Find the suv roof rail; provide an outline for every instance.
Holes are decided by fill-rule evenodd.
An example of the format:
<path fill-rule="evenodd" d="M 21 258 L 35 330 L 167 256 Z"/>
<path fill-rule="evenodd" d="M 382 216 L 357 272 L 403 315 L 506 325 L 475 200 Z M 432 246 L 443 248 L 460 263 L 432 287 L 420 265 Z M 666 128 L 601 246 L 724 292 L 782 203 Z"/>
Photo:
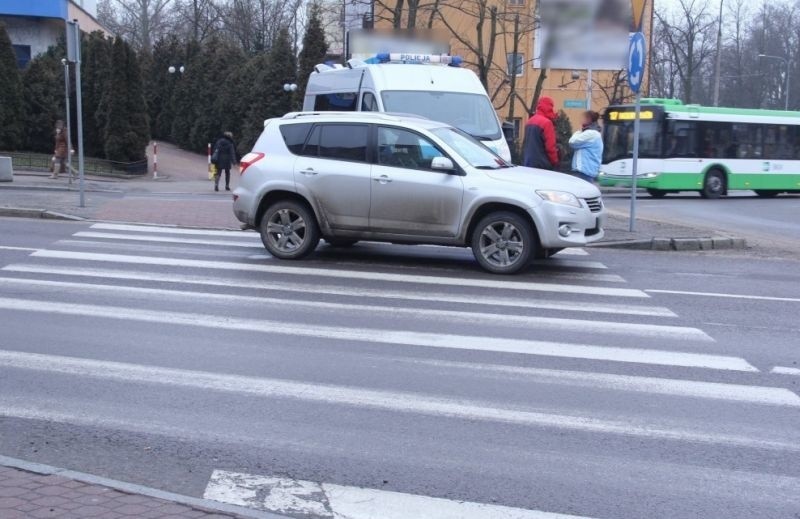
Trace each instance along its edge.
<path fill-rule="evenodd" d="M 281 119 L 296 119 L 304 117 L 310 117 L 319 116 L 324 117 L 328 116 L 333 117 L 362 117 L 396 121 L 401 118 L 427 119 L 425 117 L 413 114 L 399 113 L 376 112 L 354 111 L 314 111 L 312 112 L 291 112 L 284 115 Z"/>

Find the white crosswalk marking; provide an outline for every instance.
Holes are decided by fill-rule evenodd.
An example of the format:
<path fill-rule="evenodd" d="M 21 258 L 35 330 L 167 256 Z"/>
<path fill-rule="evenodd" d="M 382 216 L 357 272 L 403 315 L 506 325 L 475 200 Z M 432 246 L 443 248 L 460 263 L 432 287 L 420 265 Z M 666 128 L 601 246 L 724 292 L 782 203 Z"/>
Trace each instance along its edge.
<path fill-rule="evenodd" d="M 238 466 L 216 461 L 204 497 L 260 510 L 318 519 L 579 519 L 614 516 L 613 510 L 594 511 L 589 504 L 557 506 L 535 492 L 521 498 L 495 499 L 494 488 L 469 499 L 446 481 L 414 485 L 391 475 L 394 467 L 447 475 L 464 470 L 474 486 L 486 473 L 512 470 L 520 489 L 556 465 L 575 466 L 590 479 L 599 475 L 648 496 L 649 465 L 658 463 L 662 481 L 680 481 L 681 471 L 695 475 L 691 482 L 724 479 L 723 499 L 752 487 L 767 497 L 793 494 L 800 480 L 780 470 L 748 473 L 700 458 L 705 452 L 742 453 L 748 464 L 761 451 L 777 459 L 800 456 L 794 420 L 800 407 L 800 395 L 789 385 L 800 372 L 795 367 L 752 364 L 727 345 L 666 307 L 598 260 L 603 253 L 581 249 L 565 250 L 516 277 L 489 276 L 468 264 L 466 252 L 435 246 L 410 249 L 420 256 L 404 262 L 395 245 L 369 244 L 340 253 L 327 247 L 304 262 L 284 262 L 266 255 L 256 232 L 192 229 L 97 222 L 42 249 L 23 249 L 0 269 L 0 311 L 8 324 L 0 351 L 0 417 L 209 442 L 227 442 L 280 459 L 285 448 L 322 462 L 321 468 L 283 464 L 261 476 L 236 471 Z M 495 469 L 488 461 L 507 454 L 510 460 Z M 119 407 L 119 395 L 133 395 L 129 406 Z M 474 468 L 455 449 L 476 457 Z M 594 457 L 585 466 L 575 449 Z M 375 473 L 359 473 L 361 463 Z M 414 458 L 406 468 L 402 455 Z"/>
<path fill-rule="evenodd" d="M 257 509 L 321 519 L 523 519 L 590 519 L 584 517 L 463 501 L 456 501 L 402 493 L 269 476 L 262 476 L 216 470 L 212 474 L 204 493 L 206 499 Z"/>

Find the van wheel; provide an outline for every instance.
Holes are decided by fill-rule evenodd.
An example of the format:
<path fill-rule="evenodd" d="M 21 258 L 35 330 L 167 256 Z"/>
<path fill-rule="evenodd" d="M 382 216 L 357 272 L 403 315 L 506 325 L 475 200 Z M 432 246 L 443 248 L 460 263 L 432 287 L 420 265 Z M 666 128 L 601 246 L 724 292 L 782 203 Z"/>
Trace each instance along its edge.
<path fill-rule="evenodd" d="M 773 198 L 779 195 L 779 191 L 765 190 L 754 190 L 756 194 L 760 197 L 767 198 Z"/>
<path fill-rule="evenodd" d="M 726 192 L 726 181 L 724 173 L 717 169 L 712 169 L 705 175 L 703 187 L 701 194 L 702 198 L 713 199 L 719 198 Z"/>
<path fill-rule="evenodd" d="M 471 244 L 474 256 L 482 268 L 492 273 L 499 274 L 513 274 L 528 266 L 537 249 L 536 239 L 532 225 L 523 218 L 512 212 L 500 211 L 488 215 L 480 220 L 473 231 L 471 238 Z"/>
<path fill-rule="evenodd" d="M 304 205 L 291 200 L 283 200 L 275 203 L 268 208 L 261 220 L 259 228 L 263 244 L 270 254 L 280 259 L 300 259 L 310 254 L 318 245 L 320 238 L 320 232 L 313 212 Z"/>
<path fill-rule="evenodd" d="M 663 198 L 667 195 L 667 191 L 665 191 L 657 189 L 652 189 L 648 188 L 647 193 L 653 198 L 654 198 L 658 199 Z"/>

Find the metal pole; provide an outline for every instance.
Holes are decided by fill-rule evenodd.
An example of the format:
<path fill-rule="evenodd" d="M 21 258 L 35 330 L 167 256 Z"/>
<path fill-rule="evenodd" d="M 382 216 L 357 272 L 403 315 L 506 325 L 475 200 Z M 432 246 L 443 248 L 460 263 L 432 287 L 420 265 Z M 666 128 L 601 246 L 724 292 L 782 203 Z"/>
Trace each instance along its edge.
<path fill-rule="evenodd" d="M 71 159 L 72 154 L 71 131 L 71 120 L 69 78 L 69 67 L 67 59 L 62 59 L 62 63 L 64 68 L 65 94 L 66 122 L 67 145 L 68 151 L 67 161 L 68 177 L 68 181 L 71 186 L 73 179 L 73 175 Z"/>
<path fill-rule="evenodd" d="M 76 54 L 75 68 L 76 96 L 76 105 L 78 152 L 79 183 L 80 201 L 80 207 L 85 207 L 84 176 L 84 154 L 83 135 L 82 112 L 81 64 L 80 47 L 80 30 L 78 22 L 74 21 L 71 26 L 75 32 L 75 41 L 78 43 L 75 50 Z"/>
<path fill-rule="evenodd" d="M 715 73 L 714 98 L 714 106 L 719 106 L 720 86 L 721 62 L 721 50 L 722 28 L 723 4 L 724 0 L 720 0 L 720 4 L 718 26 L 718 30 L 716 48 Z"/>
<path fill-rule="evenodd" d="M 785 106 L 785 110 L 788 111 L 790 104 L 789 102 L 790 98 L 790 68 L 789 59 L 785 60 L 786 66 L 786 85 Z"/>
<path fill-rule="evenodd" d="M 630 214 L 629 231 L 634 233 L 635 227 L 635 216 L 636 208 L 637 186 L 638 164 L 639 148 L 640 123 L 641 101 L 641 93 L 637 91 L 635 109 L 634 132 L 633 138 L 634 140 L 633 146 L 632 169 L 631 195 L 630 198 Z"/>
<path fill-rule="evenodd" d="M 513 46 L 512 53 L 513 58 L 510 82 L 510 90 L 511 94 L 509 108 L 509 121 L 513 124 L 514 120 L 516 89 L 517 63 L 519 31 L 519 16 L 518 13 L 515 17 L 514 24 Z"/>

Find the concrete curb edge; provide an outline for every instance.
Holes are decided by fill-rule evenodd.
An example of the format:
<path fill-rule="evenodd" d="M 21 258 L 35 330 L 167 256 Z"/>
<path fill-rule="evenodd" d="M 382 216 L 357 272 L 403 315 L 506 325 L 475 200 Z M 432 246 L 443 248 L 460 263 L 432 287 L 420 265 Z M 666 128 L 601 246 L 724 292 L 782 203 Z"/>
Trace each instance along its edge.
<path fill-rule="evenodd" d="M 217 502 L 210 500 L 177 494 L 140 485 L 71 470 L 0 455 L 0 466 L 4 466 L 44 475 L 55 475 L 89 484 L 102 486 L 114 489 L 125 493 L 142 495 L 176 503 L 212 513 L 217 512 L 236 515 L 252 519 L 289 519 L 288 517 L 275 514 Z"/>
<path fill-rule="evenodd" d="M 0 217 L 7 217 L 32 218 L 77 221 L 83 221 L 86 219 L 81 217 L 62 213 L 45 209 L 14 207 L 0 207 Z"/>
<path fill-rule="evenodd" d="M 588 247 L 664 251 L 699 251 L 722 250 L 739 250 L 747 248 L 747 244 L 744 238 L 721 236 L 714 236 L 710 237 L 684 237 L 665 238 L 655 237 L 642 239 L 622 240 L 592 243 Z"/>

